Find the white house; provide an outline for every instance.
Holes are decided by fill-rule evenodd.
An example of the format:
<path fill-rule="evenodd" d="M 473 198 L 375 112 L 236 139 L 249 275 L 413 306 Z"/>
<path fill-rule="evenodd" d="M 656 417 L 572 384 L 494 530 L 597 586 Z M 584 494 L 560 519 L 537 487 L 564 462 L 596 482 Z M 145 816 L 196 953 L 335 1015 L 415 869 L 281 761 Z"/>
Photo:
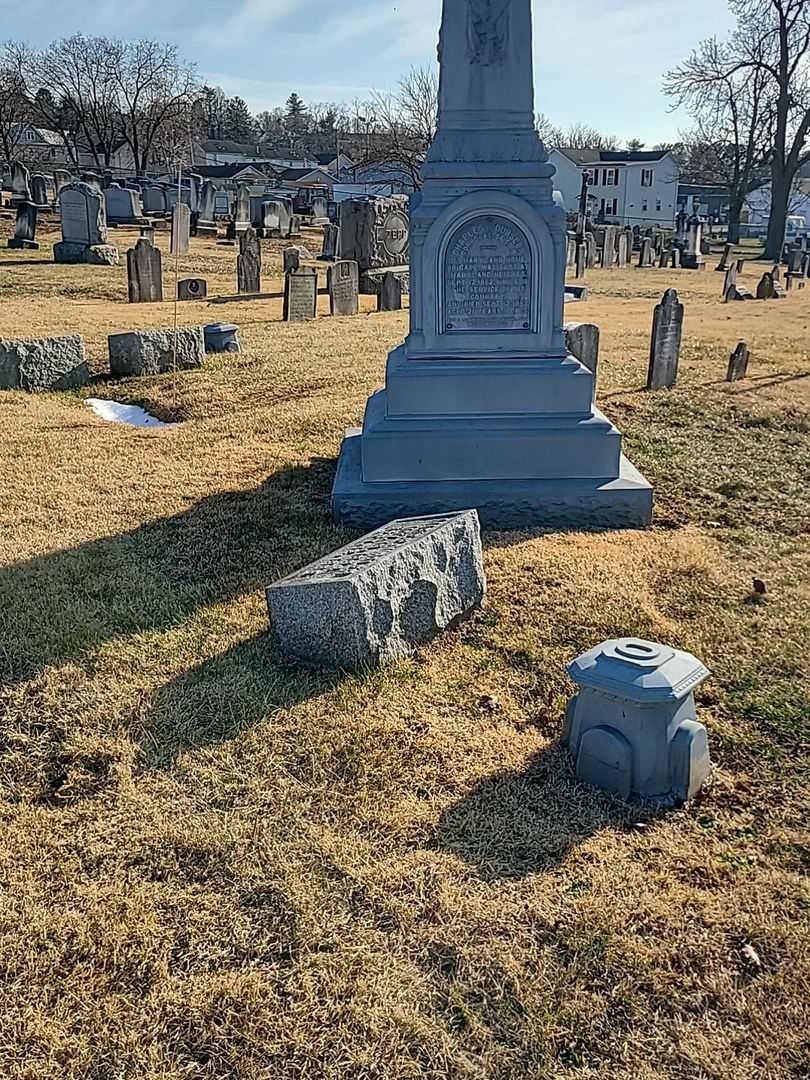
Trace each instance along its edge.
<path fill-rule="evenodd" d="M 26 122 L 9 124 L 8 141 L 12 149 L 13 156 L 25 161 L 32 161 L 41 163 L 52 162 L 62 163 L 70 159 L 63 136 L 58 132 Z"/>
<path fill-rule="evenodd" d="M 590 195 L 595 201 L 595 211 L 599 220 L 629 226 L 674 225 L 677 209 L 677 197 L 680 172 L 678 164 L 669 151 L 629 151 L 575 150 L 563 148 L 551 151 L 550 160 L 557 170 L 553 185 L 561 192 L 566 209 L 570 212 L 576 210 L 580 196 L 583 172 L 588 178 Z"/>
<path fill-rule="evenodd" d="M 794 184 L 788 207 L 788 221 L 787 236 L 789 240 L 798 235 L 810 232 L 810 165 L 806 165 L 800 171 Z M 767 232 L 771 208 L 771 186 L 769 184 L 751 193 L 746 200 L 748 227 L 748 235 L 765 236 Z"/>

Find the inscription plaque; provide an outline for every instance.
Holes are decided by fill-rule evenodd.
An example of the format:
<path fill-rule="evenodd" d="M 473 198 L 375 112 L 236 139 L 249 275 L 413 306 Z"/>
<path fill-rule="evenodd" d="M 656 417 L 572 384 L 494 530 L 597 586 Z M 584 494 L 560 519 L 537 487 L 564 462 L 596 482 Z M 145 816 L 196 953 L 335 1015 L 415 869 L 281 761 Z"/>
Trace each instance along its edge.
<path fill-rule="evenodd" d="M 357 315 L 359 308 L 359 271 L 358 264 L 353 261 L 343 260 L 335 263 L 328 269 L 328 287 L 330 298 L 330 309 L 332 315 Z"/>
<path fill-rule="evenodd" d="M 61 210 L 63 239 L 68 241 L 89 244 L 91 235 L 88 204 L 87 198 L 81 191 L 70 190 L 63 193 L 61 200 Z"/>
<path fill-rule="evenodd" d="M 492 214 L 474 218 L 458 228 L 447 246 L 443 271 L 444 299 L 444 331 L 497 331 L 530 329 L 532 302 L 532 259 L 528 241 L 521 229 L 507 218 Z"/>
<path fill-rule="evenodd" d="M 409 221 L 401 212 L 393 211 L 387 215 L 382 231 L 382 244 L 387 253 L 393 258 L 403 256 L 408 246 L 409 232 Z"/>
<path fill-rule="evenodd" d="M 312 319 L 316 318 L 317 298 L 317 273 L 311 268 L 302 268 L 288 273 L 285 278 L 285 288 L 283 316 L 285 321 L 299 321 Z"/>

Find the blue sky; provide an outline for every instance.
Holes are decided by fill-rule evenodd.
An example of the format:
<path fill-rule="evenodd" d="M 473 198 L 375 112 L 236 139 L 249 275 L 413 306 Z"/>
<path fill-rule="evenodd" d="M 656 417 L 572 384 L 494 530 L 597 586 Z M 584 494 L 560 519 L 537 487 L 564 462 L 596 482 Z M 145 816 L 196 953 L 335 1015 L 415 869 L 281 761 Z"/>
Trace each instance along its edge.
<path fill-rule="evenodd" d="M 410 67 L 433 63 L 442 0 L 22 0 L 21 4 L 6 0 L 1 35 L 37 46 L 78 31 L 130 38 L 153 37 L 174 41 L 207 81 L 244 97 L 255 112 L 282 103 L 292 89 L 310 101 L 350 101 L 366 97 L 370 90 L 389 90 Z M 701 38 L 726 32 L 731 22 L 724 0 L 534 0 L 537 108 L 560 126 L 583 121 L 623 140 L 639 138 L 649 145 L 675 137 L 688 118 L 671 114 L 659 88 L 662 74 L 684 57 Z"/>

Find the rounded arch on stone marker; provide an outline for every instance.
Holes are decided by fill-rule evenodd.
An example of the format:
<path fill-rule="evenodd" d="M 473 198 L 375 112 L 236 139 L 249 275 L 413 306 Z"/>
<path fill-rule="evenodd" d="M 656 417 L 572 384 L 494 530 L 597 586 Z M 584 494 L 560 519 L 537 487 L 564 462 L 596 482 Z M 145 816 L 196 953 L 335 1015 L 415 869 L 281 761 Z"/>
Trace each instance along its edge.
<path fill-rule="evenodd" d="M 502 218 L 518 228 L 527 241 L 531 260 L 531 281 L 530 288 L 531 308 L 530 329 L 523 331 L 513 330 L 508 332 L 519 348 L 522 341 L 543 349 L 553 342 L 556 321 L 555 312 L 557 303 L 562 301 L 562 287 L 557 298 L 554 243 L 548 223 L 532 204 L 519 197 L 503 191 L 485 190 L 468 193 L 453 201 L 433 223 L 426 236 L 422 254 L 424 267 L 433 267 L 432 288 L 426 289 L 423 325 L 427 339 L 446 338 L 444 327 L 445 290 L 444 273 L 447 250 L 459 229 L 479 217 Z M 466 331 L 471 335 L 485 337 L 488 331 Z M 492 329 L 491 334 L 498 335 L 499 331 Z"/>

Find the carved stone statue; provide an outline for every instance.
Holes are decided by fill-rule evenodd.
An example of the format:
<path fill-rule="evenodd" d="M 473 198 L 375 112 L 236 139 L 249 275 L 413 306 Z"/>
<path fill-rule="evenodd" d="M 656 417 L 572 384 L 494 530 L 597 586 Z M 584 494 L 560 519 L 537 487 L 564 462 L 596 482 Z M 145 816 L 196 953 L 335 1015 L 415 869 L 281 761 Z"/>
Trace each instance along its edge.
<path fill-rule="evenodd" d="M 467 55 L 471 62 L 488 66 L 503 63 L 506 57 L 509 39 L 511 0 L 468 0 L 469 4 L 467 31 L 468 44 Z"/>

